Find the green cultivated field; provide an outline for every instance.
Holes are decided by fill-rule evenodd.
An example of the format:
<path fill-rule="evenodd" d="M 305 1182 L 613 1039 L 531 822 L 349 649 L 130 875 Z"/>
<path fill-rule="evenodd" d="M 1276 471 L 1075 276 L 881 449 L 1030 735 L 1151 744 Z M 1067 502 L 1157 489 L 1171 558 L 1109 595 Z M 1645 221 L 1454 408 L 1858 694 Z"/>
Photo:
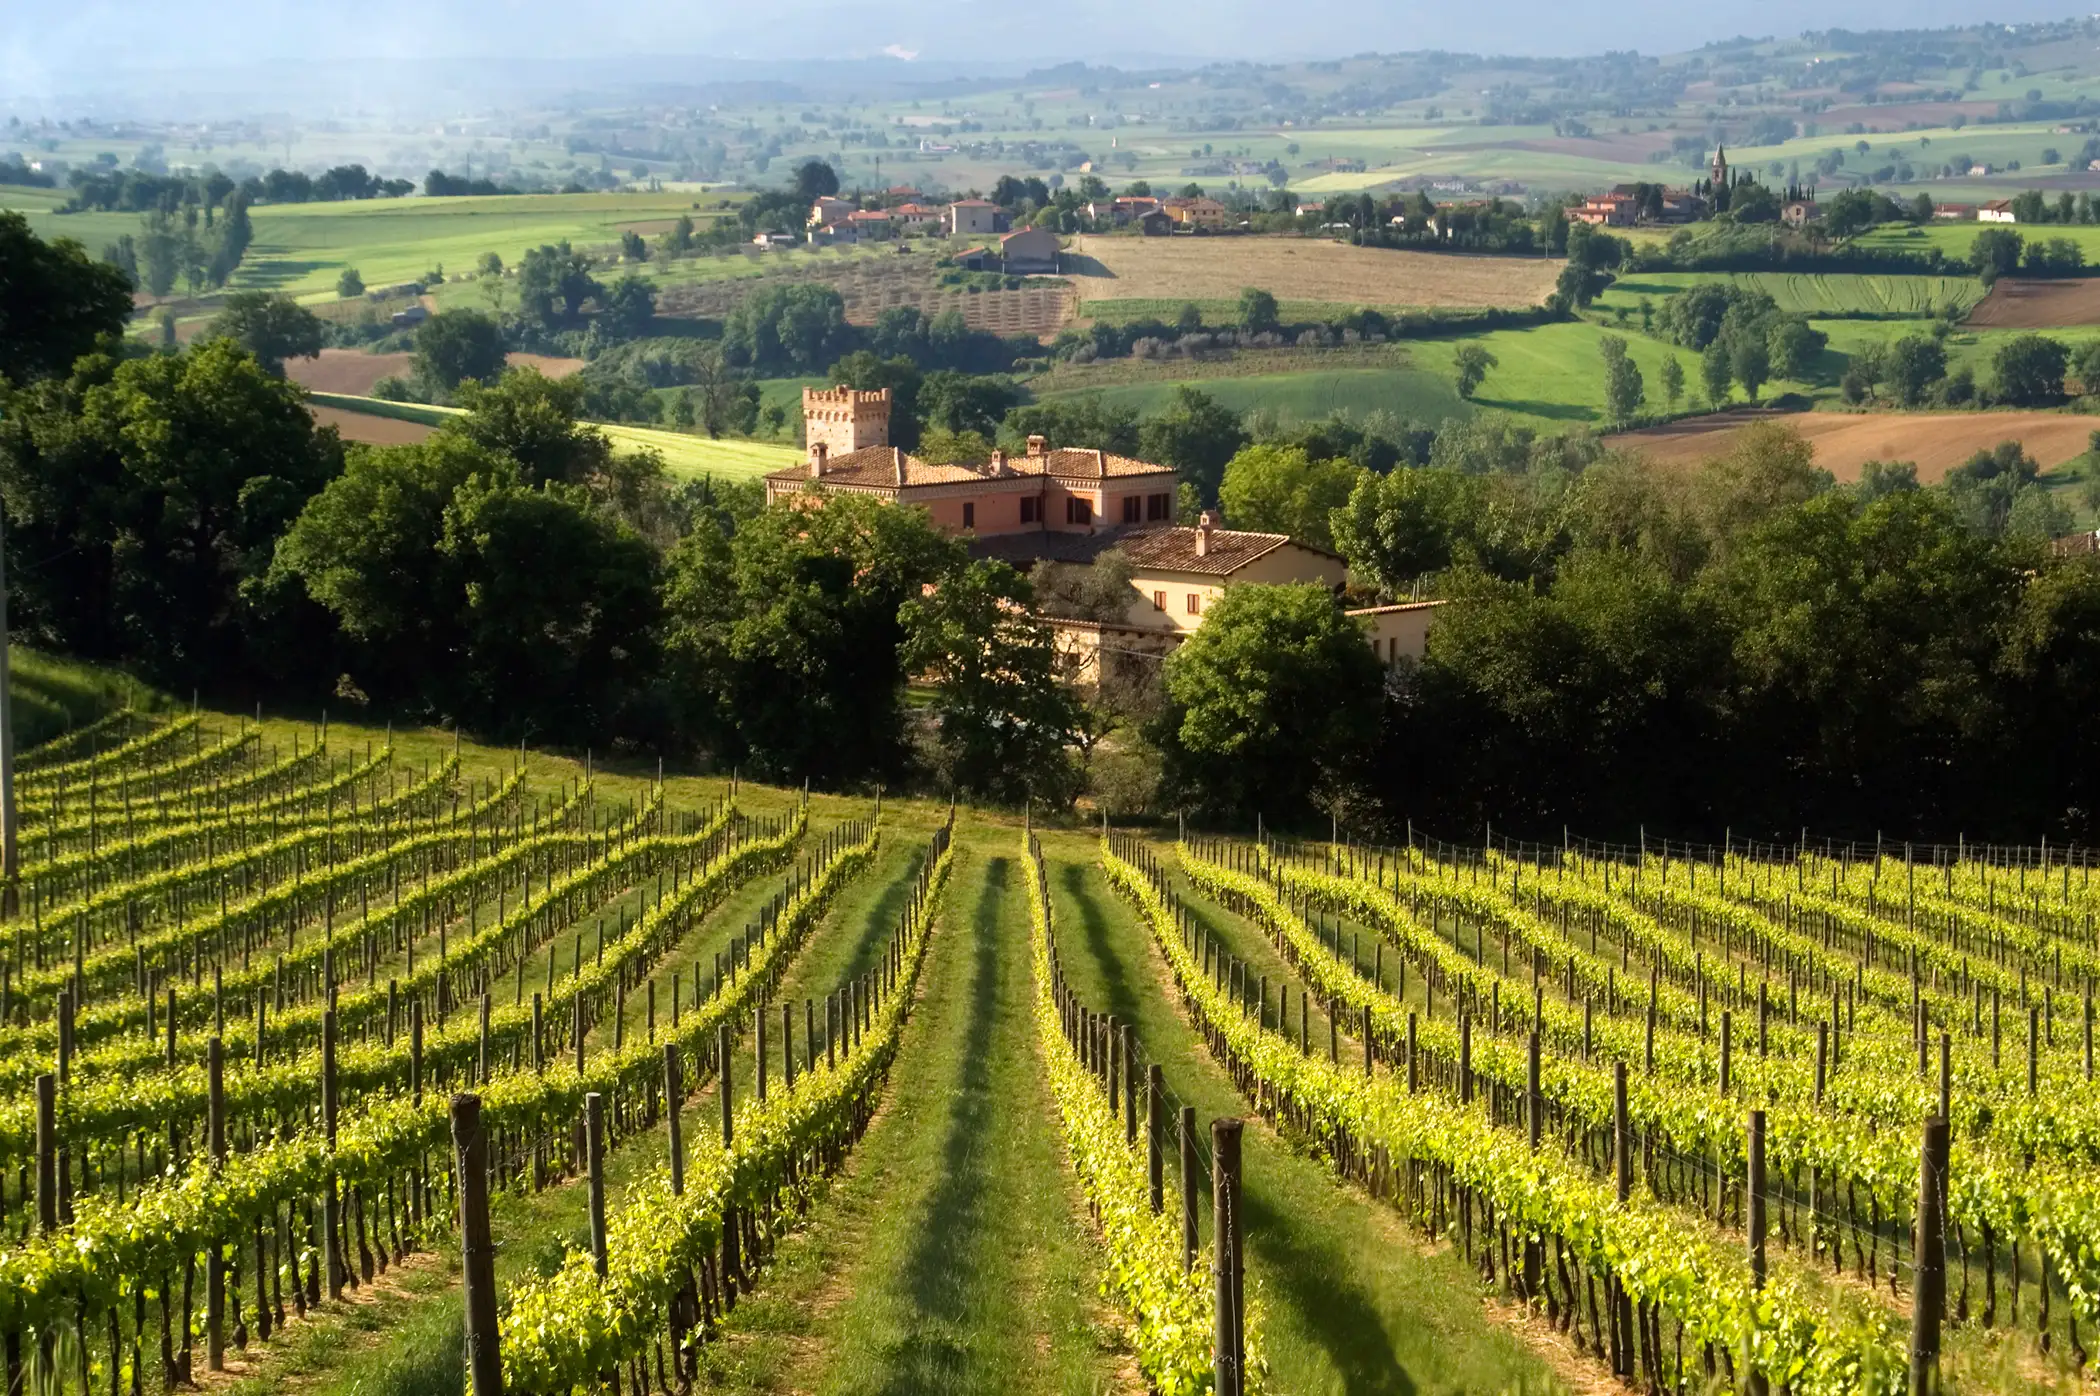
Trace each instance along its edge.
<path fill-rule="evenodd" d="M 441 263 L 449 275 L 470 272 L 480 254 L 494 250 L 511 266 L 530 248 L 567 239 L 578 246 L 614 243 L 626 227 L 653 233 L 685 213 L 700 221 L 709 215 L 692 206 L 718 200 L 667 192 L 390 200 L 259 206 L 250 211 L 256 236 L 233 285 L 286 291 L 304 299 L 330 299 L 342 269 L 357 268 L 369 289 L 419 279 Z"/>
<path fill-rule="evenodd" d="M 99 256 L 102 248 L 126 234 L 136 235 L 140 229 L 140 216 L 136 214 L 92 212 L 61 214 L 56 211 L 69 195 L 63 190 L 0 185 L 0 209 L 24 213 L 32 232 L 43 239 L 71 238 L 81 242 L 91 257 Z"/>
<path fill-rule="evenodd" d="M 2100 265 L 2100 225 L 2056 224 L 2027 224 L 2015 225 L 1983 224 L 1967 221 L 1945 221 L 1922 226 L 1884 225 L 1861 235 L 1852 245 L 1920 253 L 1935 246 L 1948 258 L 1965 262 L 1978 234 L 1986 229 L 2008 227 L 2027 241 L 2067 238 L 2078 244 L 2088 263 Z"/>
<path fill-rule="evenodd" d="M 1949 305 L 1964 310 L 1983 298 L 1985 290 L 1975 278 L 1963 276 L 1919 276 L 1770 272 L 1722 273 L 1660 273 L 1638 272 L 1621 277 L 1597 302 L 1607 312 L 1623 305 L 1633 312 L 1643 297 L 1658 304 L 1694 285 L 1712 281 L 1725 281 L 1769 293 L 1781 311 L 1818 317 L 1839 316 L 1914 318 L 1933 316 Z"/>
<path fill-rule="evenodd" d="M 617 424 L 596 424 L 617 445 L 631 450 L 652 449 L 661 454 L 672 473 L 692 477 L 710 475 L 728 479 L 754 479 L 802 460 L 802 452 L 794 446 L 744 440 L 712 439 L 672 431 Z M 311 393 L 314 404 L 372 416 L 436 426 L 460 409 L 332 393 Z"/>
<path fill-rule="evenodd" d="M 1600 343 L 1611 330 L 1586 320 L 1410 343 L 1409 350 L 1423 367 L 1450 379 L 1454 354 L 1461 345 L 1475 343 L 1489 350 L 1498 361 L 1473 397 L 1476 407 L 1503 412 L 1546 431 L 1576 426 L 1604 427 L 1604 376 Z M 1649 411 L 1661 412 L 1664 405 L 1659 376 L 1663 360 L 1674 352 L 1684 363 L 1688 389 L 1697 384 L 1697 356 L 1634 331 L 1622 335 L 1645 380 Z M 1766 395 L 1778 389 L 1768 385 Z"/>
<path fill-rule="evenodd" d="M 1236 411 L 1265 410 L 1299 421 L 1315 421 L 1339 410 L 1359 416 L 1380 410 L 1426 422 L 1469 415 L 1471 410 L 1437 374 L 1416 369 L 1348 368 L 1213 378 L 1191 377 L 1185 380 Z M 1097 388 L 1054 391 L 1043 395 L 1050 398 L 1096 391 L 1108 403 L 1151 414 L 1169 403 L 1179 383 L 1161 381 L 1112 384 Z"/>

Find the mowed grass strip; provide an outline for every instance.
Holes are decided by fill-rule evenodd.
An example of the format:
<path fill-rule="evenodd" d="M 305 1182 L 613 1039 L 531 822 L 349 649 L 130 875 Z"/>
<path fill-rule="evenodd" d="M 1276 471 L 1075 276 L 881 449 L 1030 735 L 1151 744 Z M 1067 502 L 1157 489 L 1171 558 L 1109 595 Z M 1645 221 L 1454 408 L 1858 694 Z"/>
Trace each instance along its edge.
<path fill-rule="evenodd" d="M 593 423 L 622 451 L 654 450 L 663 457 L 666 468 L 674 475 L 691 478 L 706 476 L 736 480 L 754 480 L 802 461 L 802 453 L 792 446 L 746 440 L 712 439 L 666 430 L 607 423 Z M 402 403 L 348 394 L 313 392 L 308 395 L 318 418 L 325 412 L 325 423 L 336 425 L 346 439 L 391 445 L 419 441 L 461 409 L 418 403 Z M 378 429 L 367 436 L 361 429 L 367 419 Z"/>
<path fill-rule="evenodd" d="M 954 1393 L 1135 1391 L 1138 1382 L 1097 1302 L 1100 1258 L 1066 1170 L 1034 1046 L 1024 891 L 1009 828 L 960 829 L 956 858 L 915 1011 L 880 1114 L 809 1224 L 784 1241 L 760 1288 L 742 1302 L 707 1360 L 703 1389 L 723 1392 Z M 867 931 L 884 934 L 895 913 L 881 904 L 867 907 Z"/>
<path fill-rule="evenodd" d="M 1046 837 L 1053 905 L 1065 972 L 1084 1001 L 1132 1023 L 1147 1059 L 1161 1063 L 1170 1089 L 1196 1108 L 1201 1122 L 1222 1116 L 1245 1116 L 1243 1195 L 1250 1287 L 1268 1313 L 1265 1337 L 1272 1389 L 1297 1393 L 1461 1393 L 1552 1389 L 1556 1384 L 1544 1362 L 1488 1309 L 1476 1277 L 1454 1251 L 1424 1246 L 1395 1211 L 1336 1181 L 1325 1162 L 1304 1155 L 1258 1120 L 1182 1015 L 1165 966 L 1137 914 L 1114 891 L 1097 865 L 1097 843 L 1087 835 Z"/>

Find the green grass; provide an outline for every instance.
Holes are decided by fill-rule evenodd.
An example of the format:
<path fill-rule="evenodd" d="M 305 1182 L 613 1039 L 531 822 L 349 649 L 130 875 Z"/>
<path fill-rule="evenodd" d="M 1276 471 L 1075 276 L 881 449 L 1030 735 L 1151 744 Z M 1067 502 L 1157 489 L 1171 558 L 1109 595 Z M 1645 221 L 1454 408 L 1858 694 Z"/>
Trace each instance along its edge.
<path fill-rule="evenodd" d="M 0 185 L 0 210 L 18 211 L 24 214 L 32 232 L 44 239 L 71 238 L 80 242 L 91 257 L 99 257 L 102 248 L 126 234 L 137 235 L 141 228 L 141 214 L 93 212 L 61 214 L 56 211 L 69 197 L 69 191 Z"/>
<path fill-rule="evenodd" d="M 1266 1309 L 1271 1388 L 1296 1393 L 1468 1393 L 1548 1389 L 1556 1385 L 1542 1361 L 1484 1306 L 1478 1282 L 1451 1248 L 1433 1248 L 1408 1231 L 1398 1214 L 1335 1180 L 1328 1167 L 1252 1120 L 1244 1139 L 1243 1197 L 1251 1294 Z M 1055 916 L 1066 973 L 1087 1005 L 1133 1023 L 1146 1058 L 1163 1065 L 1169 1088 L 1198 1110 L 1199 1119 L 1249 1115 L 1249 1108 L 1184 1020 L 1146 929 L 1104 881 L 1091 837 L 1064 834 L 1046 839 Z"/>
<path fill-rule="evenodd" d="M 741 1305 L 710 1355 L 704 1390 L 731 1392 L 1093 1392 L 1129 1385 L 1112 1379 L 1114 1334 L 1096 1304 L 1099 1251 L 1077 1207 L 1033 1047 L 1026 915 L 1011 829 L 976 824 L 963 836 L 915 1009 L 879 1116 L 809 1225 L 786 1241 L 760 1290 Z M 808 954 L 812 972 L 859 941 L 871 949 L 895 922 L 886 894 L 838 912 L 846 932 Z"/>
<path fill-rule="evenodd" d="M 1923 318 L 1933 316 L 1950 306 L 1966 311 L 1984 296 L 1985 290 L 1976 279 L 1964 276 L 1918 276 L 1765 272 L 1732 273 L 1660 273 L 1638 272 L 1626 275 L 1612 285 L 1596 304 L 1608 313 L 1622 306 L 1636 316 L 1640 300 L 1647 299 L 1656 307 L 1696 284 L 1721 281 L 1770 294 L 1781 311 L 1819 317 Z"/>
<path fill-rule="evenodd" d="M 259 206 L 251 211 L 255 237 L 232 286 L 281 290 L 306 299 L 330 299 L 342 270 L 355 267 L 369 288 L 417 280 L 441 263 L 449 276 L 469 272 L 482 253 L 494 251 L 512 266 L 531 248 L 565 239 L 581 247 L 616 243 L 622 229 L 641 224 L 646 231 L 686 213 L 699 222 L 711 216 L 721 196 L 663 192 L 386 200 Z"/>
<path fill-rule="evenodd" d="M 600 429 L 619 447 L 633 452 L 645 449 L 659 451 L 672 474 L 693 478 L 705 475 L 726 479 L 755 480 L 769 472 L 790 466 L 802 460 L 802 452 L 792 445 L 733 439 L 710 439 L 667 430 L 619 424 L 598 424 Z M 414 403 L 400 403 L 367 397 L 319 392 L 309 395 L 315 404 L 352 412 L 437 426 L 461 409 Z"/>
<path fill-rule="evenodd" d="M 1573 321 L 1410 343 L 1409 350 L 1422 367 L 1450 379 L 1454 356 L 1461 345 L 1478 344 L 1498 360 L 1472 398 L 1475 408 L 1500 412 L 1541 429 L 1560 430 L 1572 425 L 1605 426 L 1602 340 L 1613 330 L 1589 321 Z M 1635 331 L 1622 333 L 1630 355 L 1643 374 L 1651 411 L 1664 407 L 1660 378 L 1662 362 L 1673 353 L 1682 360 L 1688 386 L 1697 384 L 1698 357 Z"/>
<path fill-rule="evenodd" d="M 114 669 L 31 650 L 17 643 L 9 649 L 11 715 L 16 750 L 22 752 L 128 705 L 150 713 L 174 707 L 174 699 Z"/>
<path fill-rule="evenodd" d="M 1884 225 L 1859 236 L 1851 245 L 1883 251 L 1893 250 L 1921 254 L 1934 247 L 1951 260 L 1966 264 L 1972 245 L 1980 232 L 2005 226 L 2028 242 L 2066 238 L 2078 245 L 2088 263 L 2100 263 L 2100 225 L 2056 224 L 2026 224 L 2014 225 L 1984 224 L 1968 221 L 1949 221 L 1923 225 Z"/>
<path fill-rule="evenodd" d="M 1338 410 L 1360 416 L 1376 409 L 1431 422 L 1470 414 L 1470 409 L 1438 374 L 1410 368 L 1344 368 L 1242 376 L 1202 377 L 1200 366 L 1192 365 L 1193 373 L 1181 380 L 1108 384 L 1100 387 L 1056 390 L 1043 394 L 1046 399 L 1093 391 L 1110 404 L 1130 407 L 1144 415 L 1164 408 L 1182 382 L 1190 383 L 1238 412 L 1262 408 L 1299 421 L 1319 420 Z"/>

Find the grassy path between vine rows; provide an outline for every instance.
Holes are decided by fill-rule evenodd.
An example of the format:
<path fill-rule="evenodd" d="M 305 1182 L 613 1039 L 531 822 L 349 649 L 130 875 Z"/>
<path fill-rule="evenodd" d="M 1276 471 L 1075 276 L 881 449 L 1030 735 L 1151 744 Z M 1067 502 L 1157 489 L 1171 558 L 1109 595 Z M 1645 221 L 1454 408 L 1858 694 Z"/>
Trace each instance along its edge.
<path fill-rule="evenodd" d="M 227 1375 L 201 1374 L 203 1386 L 235 1396 L 271 1396 L 288 1390 L 323 1396 L 457 1396 L 463 1384 L 458 1258 L 455 1238 L 447 1232 L 426 1250 L 337 1305 L 325 1305 L 305 1321 L 295 1321 L 244 1362 L 235 1353 Z M 588 1246 L 587 1188 L 576 1178 L 535 1193 L 504 1192 L 492 1199 L 491 1224 L 496 1243 L 498 1291 L 558 1267 L 567 1251 Z M 786 872 L 774 868 L 738 886 L 673 952 L 686 960 L 727 945 L 780 887 Z M 665 1164 L 666 1136 L 661 1126 L 624 1139 L 606 1158 L 607 1192 L 614 1206 L 627 1187 Z M 830 951 L 834 941 L 859 940 L 859 929 L 850 918 L 850 899 L 885 873 L 880 864 L 863 872 L 837 901 L 803 946 L 802 957 Z M 697 1099 L 686 1106 L 688 1128 L 711 1119 Z M 896 832 L 909 847 L 924 842 L 916 832 L 893 831 L 886 823 L 886 841 Z M 610 1032 L 592 1033 L 593 1047 L 610 1046 Z M 647 1010 L 630 994 L 630 1015 Z M 630 1031 L 646 1031 L 645 1021 L 633 1020 Z M 661 969 L 667 995 L 670 960 Z"/>
<path fill-rule="evenodd" d="M 1266 1346 L 1272 1390 L 1294 1393 L 1467 1393 L 1557 1389 L 1564 1384 L 1482 1291 L 1461 1257 L 1412 1236 L 1400 1215 L 1336 1180 L 1324 1162 L 1302 1155 L 1256 1118 L 1182 1015 L 1168 972 L 1139 916 L 1111 887 L 1098 865 L 1098 842 L 1089 836 L 1063 835 L 1045 839 L 1057 932 L 1067 976 L 1088 1005 L 1132 1023 L 1146 1057 L 1163 1065 L 1169 1089 L 1197 1109 L 1199 1119 L 1245 1116 L 1243 1196 L 1251 1287 L 1266 1310 Z M 1249 951 L 1260 947 L 1260 937 L 1242 925 L 1236 939 Z"/>
<path fill-rule="evenodd" d="M 1034 1046 L 1026 910 L 1011 829 L 964 825 L 914 1015 L 878 1117 L 808 1224 L 786 1241 L 758 1291 L 739 1308 L 709 1358 L 706 1389 L 723 1392 L 1119 1392 L 1139 1389 L 1133 1365 L 1117 1351 L 1114 1324 L 1097 1299 L 1100 1254 L 1068 1172 Z M 870 946 L 894 921 L 897 908 L 869 907 Z"/>

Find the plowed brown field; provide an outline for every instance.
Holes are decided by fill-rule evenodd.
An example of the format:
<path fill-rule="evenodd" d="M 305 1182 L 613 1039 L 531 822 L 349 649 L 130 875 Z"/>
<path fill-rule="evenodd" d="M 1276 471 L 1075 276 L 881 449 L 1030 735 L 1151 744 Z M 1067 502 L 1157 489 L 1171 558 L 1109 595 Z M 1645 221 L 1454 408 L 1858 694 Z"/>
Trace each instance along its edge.
<path fill-rule="evenodd" d="M 324 348 L 316 359 L 291 359 L 286 368 L 287 377 L 312 390 L 366 397 L 383 377 L 408 375 L 412 355 L 405 352 L 374 354 L 351 349 Z M 563 378 L 581 369 L 585 360 L 528 353 L 511 353 L 509 364 L 534 367 L 550 378 Z"/>
<path fill-rule="evenodd" d="M 1971 311 L 1967 324 L 1979 328 L 2032 329 L 2100 325 L 2100 278 L 2083 277 L 2045 280 L 2002 279 L 1995 283 L 1988 296 Z"/>
<path fill-rule="evenodd" d="M 1356 247 L 1328 240 L 1287 236 L 1119 236 L 1079 236 L 1073 248 L 1079 270 L 1069 276 L 1083 300 L 1112 299 L 1211 300 L 1236 298 L 1244 288 L 1259 287 L 1284 300 L 1399 307 L 1525 307 L 1539 304 L 1552 289 L 1562 263 L 1545 259 L 1456 255 Z"/>
<path fill-rule="evenodd" d="M 1664 426 L 1608 437 L 1607 444 L 1638 449 L 1664 464 L 1691 464 L 1728 451 L 1736 434 L 1754 420 L 1774 420 L 1800 433 L 1814 448 L 1817 463 L 1843 481 L 1856 480 L 1867 460 L 1913 462 L 1923 483 L 1936 482 L 1977 451 L 2018 439 L 2046 470 L 2084 454 L 2100 417 L 2047 412 L 1977 412 L 1973 413 L 1870 414 L 1812 413 L 1760 417 L 1738 413 L 1686 419 Z"/>

